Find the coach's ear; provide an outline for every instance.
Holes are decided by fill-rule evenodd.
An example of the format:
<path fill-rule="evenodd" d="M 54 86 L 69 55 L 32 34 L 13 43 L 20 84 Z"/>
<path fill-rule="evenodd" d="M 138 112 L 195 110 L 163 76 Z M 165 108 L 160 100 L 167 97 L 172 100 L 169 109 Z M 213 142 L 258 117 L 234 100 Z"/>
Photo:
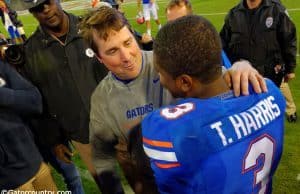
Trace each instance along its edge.
<path fill-rule="evenodd" d="M 100 63 L 103 63 L 102 59 L 101 58 L 101 57 L 96 54 L 95 55 L 97 59 Z"/>
<path fill-rule="evenodd" d="M 191 91 L 193 84 L 193 78 L 190 76 L 186 74 L 183 74 L 179 76 L 176 79 L 176 87 L 182 91 L 182 92 L 187 93 Z"/>

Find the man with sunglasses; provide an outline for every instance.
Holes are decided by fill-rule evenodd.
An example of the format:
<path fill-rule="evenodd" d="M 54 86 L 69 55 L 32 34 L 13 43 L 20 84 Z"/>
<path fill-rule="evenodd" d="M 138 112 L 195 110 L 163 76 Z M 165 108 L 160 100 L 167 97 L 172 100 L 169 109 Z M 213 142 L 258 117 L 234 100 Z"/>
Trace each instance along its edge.
<path fill-rule="evenodd" d="M 98 82 L 105 76 L 107 72 L 103 65 L 99 65 L 99 63 L 84 45 L 82 38 L 78 33 L 77 25 L 80 19 L 73 15 L 65 12 L 62 8 L 59 0 L 12 0 L 10 5 L 17 10 L 21 10 L 28 9 L 30 13 L 34 16 L 39 23 L 38 27 L 34 33 L 28 40 L 25 45 L 26 64 L 24 66 L 25 75 L 37 86 L 43 95 L 44 105 L 44 110 L 43 118 L 39 119 L 41 124 L 38 128 L 40 134 L 39 139 L 45 139 L 48 147 L 53 148 L 55 155 L 62 161 L 56 160 L 61 168 L 72 164 L 71 159 L 72 153 L 68 147 L 68 141 L 72 143 L 89 171 L 96 180 L 95 171 L 91 161 L 91 148 L 89 142 L 89 132 L 88 127 L 89 121 L 90 97 Z M 69 183 L 73 183 L 73 179 L 77 180 L 76 188 L 80 184 L 80 177 L 74 166 L 73 167 L 67 166 L 62 173 L 69 179 Z M 82 187 L 75 191 L 79 193 L 83 193 Z M 68 188 L 75 193 L 73 189 Z"/>

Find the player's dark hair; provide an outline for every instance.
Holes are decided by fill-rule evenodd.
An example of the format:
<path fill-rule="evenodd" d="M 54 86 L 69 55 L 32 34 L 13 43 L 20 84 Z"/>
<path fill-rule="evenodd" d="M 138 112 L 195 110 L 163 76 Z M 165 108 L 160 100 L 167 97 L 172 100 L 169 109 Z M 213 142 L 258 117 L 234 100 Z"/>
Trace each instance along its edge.
<path fill-rule="evenodd" d="M 107 7 L 108 6 L 103 6 L 98 9 L 90 11 L 89 13 L 84 16 L 79 25 L 80 33 L 90 48 L 91 47 L 96 53 L 98 49 L 97 46 L 93 40 L 93 33 L 96 33 L 97 36 L 102 39 L 106 40 L 111 30 L 115 31 L 119 31 L 125 26 L 127 26 L 130 31 L 131 28 L 128 22 L 122 13 L 113 8 Z"/>
<path fill-rule="evenodd" d="M 209 83 L 221 76 L 221 41 L 218 33 L 212 24 L 207 20 L 200 16 L 188 15 L 168 23 L 158 32 L 154 42 L 154 55 L 155 65 L 157 65 L 165 71 L 175 78 L 180 75 L 185 74 L 195 77 L 202 83 Z"/>

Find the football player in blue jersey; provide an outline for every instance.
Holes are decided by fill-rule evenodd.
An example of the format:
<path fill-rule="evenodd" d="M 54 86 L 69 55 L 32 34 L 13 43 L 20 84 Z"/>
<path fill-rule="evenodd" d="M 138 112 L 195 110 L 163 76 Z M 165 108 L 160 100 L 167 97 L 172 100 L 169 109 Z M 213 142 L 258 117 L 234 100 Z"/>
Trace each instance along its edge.
<path fill-rule="evenodd" d="M 159 74 L 161 84 L 171 92 L 174 97 L 182 98 L 177 104 L 164 107 L 149 114 L 142 123 L 144 151 L 151 160 L 151 166 L 154 173 L 159 192 L 165 194 L 194 194 L 207 193 L 211 194 L 256 193 L 272 193 L 272 179 L 281 157 L 283 144 L 283 137 L 285 102 L 283 97 L 278 89 L 271 81 L 267 80 L 268 92 L 260 94 L 249 91 L 250 96 L 234 97 L 233 93 L 223 79 L 221 69 L 221 43 L 218 33 L 210 22 L 201 16 L 190 15 L 182 17 L 165 25 L 158 33 L 154 45 L 154 61 L 155 67 Z"/>

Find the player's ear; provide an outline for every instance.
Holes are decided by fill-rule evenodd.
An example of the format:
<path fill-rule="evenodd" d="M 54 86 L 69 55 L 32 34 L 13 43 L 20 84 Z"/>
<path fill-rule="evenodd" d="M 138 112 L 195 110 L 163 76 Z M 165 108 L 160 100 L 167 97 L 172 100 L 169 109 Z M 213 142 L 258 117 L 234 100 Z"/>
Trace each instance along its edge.
<path fill-rule="evenodd" d="M 193 81 L 192 77 L 188 76 L 190 75 L 183 74 L 179 76 L 176 79 L 176 84 L 177 88 L 179 88 L 182 92 L 186 93 L 190 91 L 191 90 L 193 85 Z"/>

